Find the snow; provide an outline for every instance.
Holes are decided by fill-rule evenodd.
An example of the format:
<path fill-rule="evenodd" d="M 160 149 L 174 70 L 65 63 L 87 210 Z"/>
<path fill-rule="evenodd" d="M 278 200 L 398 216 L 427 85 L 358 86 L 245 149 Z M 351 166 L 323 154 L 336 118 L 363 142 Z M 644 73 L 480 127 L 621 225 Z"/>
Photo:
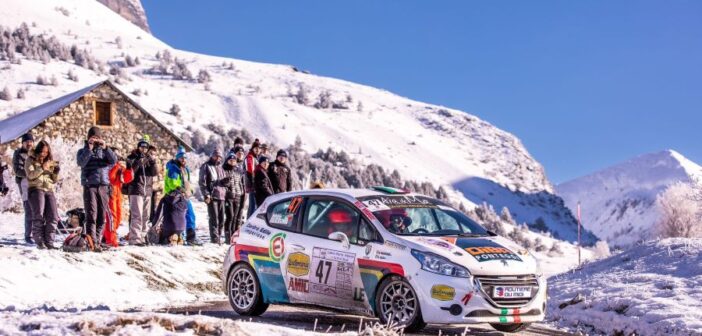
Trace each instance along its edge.
<path fill-rule="evenodd" d="M 580 270 L 554 276 L 549 279 L 548 319 L 562 327 L 576 329 L 589 333 L 652 335 L 702 335 L 702 239 L 673 238 L 657 241 L 650 241 L 621 253 L 587 265 Z M 579 295 L 583 298 L 583 302 L 559 308 L 562 303 L 569 301 Z"/>
<path fill-rule="evenodd" d="M 38 311 L 26 313 L 0 313 L 0 335 L 86 335 L 99 334 L 122 335 L 147 335 L 151 336 L 168 335 L 230 335 L 253 336 L 259 335 L 278 336 L 353 335 L 359 335 L 355 332 L 314 332 L 254 322 L 233 321 L 197 315 L 184 316 L 170 314 L 148 313 L 121 313 L 101 311 L 93 311 L 77 313 L 49 313 Z M 383 334 L 375 333 L 375 335 L 386 335 L 390 336 L 395 333 L 387 333 Z"/>
<path fill-rule="evenodd" d="M 267 64 L 204 55 L 174 49 L 95 1 L 63 0 L 5 0 L 0 8 L 4 27 L 16 27 L 27 21 L 32 33 L 54 35 L 65 44 L 88 49 L 98 59 L 108 63 L 123 62 L 126 55 L 140 58 L 140 65 L 123 69 L 130 79 L 118 86 L 126 93 L 139 89 L 149 95 L 130 96 L 178 135 L 189 126 L 211 135 L 204 127 L 208 123 L 245 129 L 265 141 L 287 147 L 299 135 L 303 141 L 303 148 L 310 152 L 328 148 L 346 151 L 362 163 L 375 163 L 389 170 L 397 169 L 404 178 L 444 186 L 455 199 L 469 207 L 484 201 L 497 202 L 494 189 L 501 193 L 515 193 L 509 199 L 510 211 L 519 221 L 532 222 L 541 216 L 551 229 L 565 239 L 574 240 L 576 227 L 573 218 L 553 194 L 553 188 L 540 164 L 532 158 L 518 138 L 472 115 L 461 111 L 411 100 L 382 90 L 335 79 L 297 72 L 291 66 Z M 26 90 L 26 100 L 0 101 L 0 117 L 25 110 L 103 79 L 96 73 L 66 62 L 52 61 L 46 65 L 23 58 L 20 66 L 0 60 L 0 67 L 7 67 L 0 78 L 0 87 L 8 86 L 15 93 L 20 87 Z M 146 70 L 159 64 L 154 55 L 166 48 L 195 74 L 203 68 L 213 77 L 206 91 L 204 83 L 171 80 L 170 76 L 144 74 Z M 329 91 L 334 101 L 343 101 L 351 96 L 350 109 L 319 109 L 298 104 L 289 96 L 301 85 L 308 89 L 310 98 L 315 101 L 322 92 Z M 57 76 L 59 86 L 41 86 L 33 84 L 38 74 Z M 181 118 L 167 112 L 174 103 L 181 107 Z M 70 69 L 79 77 L 78 83 L 65 78 Z M 472 189 L 476 183 L 487 183 L 487 187 Z M 55 8 L 65 8 L 71 14 L 65 15 Z M 364 106 L 361 112 L 355 108 L 359 102 Z M 121 40 L 121 48 L 114 42 L 118 36 Z M 232 69 L 222 63 L 234 64 Z"/>
<path fill-rule="evenodd" d="M 581 201 L 583 226 L 591 231 L 601 239 L 606 240 L 612 245 L 625 247 L 642 240 L 654 237 L 651 229 L 659 216 L 655 203 L 656 197 L 671 185 L 677 182 L 691 182 L 702 179 L 702 168 L 679 153 L 672 150 L 658 152 L 642 155 L 624 162 L 580 178 L 569 181 L 557 186 L 557 193 L 564 199 L 565 203 L 572 211 L 576 212 L 577 202 Z"/>
<path fill-rule="evenodd" d="M 2 213 L 0 229 L 0 258 L 3 268 L 0 283 L 0 310 L 23 311 L 34 309 L 65 310 L 101 309 L 120 310 L 139 308 L 148 309 L 216 300 L 226 300 L 221 284 L 220 276 L 226 245 L 206 244 L 201 247 L 136 247 L 126 246 L 101 253 L 66 253 L 58 250 L 48 251 L 20 244 L 23 239 L 22 214 Z M 206 223 L 206 210 L 203 203 L 195 204 L 199 223 Z M 208 228 L 200 224 L 198 235 L 201 241 L 208 238 Z M 129 227 L 124 222 L 120 227 L 119 236 L 125 236 Z"/>

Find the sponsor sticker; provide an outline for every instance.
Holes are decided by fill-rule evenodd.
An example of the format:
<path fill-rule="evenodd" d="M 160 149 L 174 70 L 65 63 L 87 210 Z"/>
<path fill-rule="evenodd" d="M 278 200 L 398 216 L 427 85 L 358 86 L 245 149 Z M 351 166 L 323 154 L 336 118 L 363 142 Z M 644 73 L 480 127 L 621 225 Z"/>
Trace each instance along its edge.
<path fill-rule="evenodd" d="M 532 288 L 528 286 L 498 286 L 493 288 L 493 298 L 531 298 L 531 292 Z"/>
<path fill-rule="evenodd" d="M 454 299 L 456 293 L 454 288 L 446 285 L 434 285 L 431 289 L 431 297 L 437 300 L 444 301 L 449 301 Z"/>
<path fill-rule="evenodd" d="M 288 290 L 291 291 L 299 292 L 304 293 L 309 293 L 309 281 L 306 279 L 297 278 L 291 277 L 289 280 L 288 286 Z"/>
<path fill-rule="evenodd" d="M 268 237 L 271 233 L 272 232 L 268 229 L 264 227 L 260 227 L 252 224 L 249 224 L 245 226 L 244 225 L 243 230 L 245 234 L 248 234 L 260 239 L 264 239 Z"/>
<path fill-rule="evenodd" d="M 481 262 L 497 260 L 497 261 L 504 260 L 512 260 L 521 262 L 522 260 L 517 254 L 493 241 L 485 239 L 458 239 L 457 244 L 477 260 Z"/>
<path fill-rule="evenodd" d="M 278 262 L 281 260 L 284 255 L 285 251 L 285 240 L 286 234 L 281 232 L 273 235 L 270 241 L 269 251 L 269 255 L 272 260 Z"/>
<path fill-rule="evenodd" d="M 388 240 L 385 240 L 384 245 L 389 247 L 404 251 L 407 247 L 406 246 L 399 243 Z"/>
<path fill-rule="evenodd" d="M 361 202 L 357 200 L 357 201 L 354 202 L 354 204 L 367 218 L 371 220 L 375 219 L 377 220 L 371 211 Z"/>
<path fill-rule="evenodd" d="M 425 243 L 429 245 L 435 246 L 440 248 L 450 250 L 455 246 L 443 240 L 440 240 L 428 238 L 420 238 L 420 241 Z"/>
<path fill-rule="evenodd" d="M 376 259 L 383 260 L 387 260 L 387 259 L 392 257 L 392 254 L 388 252 L 384 251 L 377 250 L 375 256 Z"/>
<path fill-rule="evenodd" d="M 282 275 L 281 271 L 279 267 L 259 266 L 258 269 L 258 273 L 263 274 L 278 275 Z"/>
<path fill-rule="evenodd" d="M 304 276 L 309 274 L 310 261 L 310 257 L 304 253 L 296 252 L 289 255 L 287 262 L 287 272 L 293 275 L 298 276 Z"/>

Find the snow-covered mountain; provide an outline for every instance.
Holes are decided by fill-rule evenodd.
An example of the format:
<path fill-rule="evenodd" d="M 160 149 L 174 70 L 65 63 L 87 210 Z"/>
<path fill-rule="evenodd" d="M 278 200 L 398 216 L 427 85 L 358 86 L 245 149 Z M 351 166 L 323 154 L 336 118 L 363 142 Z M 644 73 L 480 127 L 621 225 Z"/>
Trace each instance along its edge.
<path fill-rule="evenodd" d="M 206 136 L 212 134 L 210 124 L 226 129 L 244 128 L 257 137 L 282 147 L 292 144 L 299 135 L 304 149 L 310 152 L 328 148 L 344 150 L 362 164 L 375 163 L 390 170 L 397 169 L 405 178 L 445 187 L 454 201 L 468 205 L 488 202 L 498 209 L 507 206 L 517 222 L 540 223 L 539 229 L 547 228 L 561 239 L 574 240 L 576 236 L 576 221 L 557 196 L 541 165 L 533 159 L 518 138 L 472 115 L 461 111 L 411 100 L 386 91 L 341 80 L 313 75 L 289 65 L 266 64 L 205 55 L 174 49 L 97 1 L 65 0 L 4 0 L 0 10 L 3 26 L 14 29 L 26 22 L 31 34 L 39 34 L 70 49 L 81 51 L 82 67 L 70 55 L 63 61 L 44 51 L 34 60 L 18 54 L 14 62 L 0 56 L 0 91 L 7 87 L 12 96 L 21 89 L 24 99 L 0 100 L 0 119 L 109 77 L 143 106 L 177 133 L 189 133 L 200 129 Z M 38 85 L 38 78 L 43 76 L 56 85 Z M 169 113 L 174 104 L 180 108 L 179 114 Z M 585 242 L 594 242 L 594 236 L 585 234 Z"/>
<path fill-rule="evenodd" d="M 659 152 L 642 155 L 586 176 L 563 183 L 556 187 L 558 194 L 564 199 L 567 206 L 575 212 L 579 200 L 581 203 L 583 226 L 591 231 L 599 238 L 617 246 L 627 246 L 640 240 L 651 237 L 651 230 L 659 215 L 655 202 L 658 195 L 675 182 L 688 182 L 699 181 L 702 177 L 702 168 L 672 149 Z"/>

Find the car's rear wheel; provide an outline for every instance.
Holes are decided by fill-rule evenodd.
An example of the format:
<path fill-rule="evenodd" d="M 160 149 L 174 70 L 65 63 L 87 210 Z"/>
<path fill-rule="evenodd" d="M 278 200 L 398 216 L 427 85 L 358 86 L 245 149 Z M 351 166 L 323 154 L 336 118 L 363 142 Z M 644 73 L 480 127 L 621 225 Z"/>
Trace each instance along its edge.
<path fill-rule="evenodd" d="M 506 332 L 510 333 L 522 331 L 526 329 L 527 329 L 530 324 L 531 323 L 516 323 L 508 324 L 490 323 L 491 326 L 495 329 L 502 332 Z"/>
<path fill-rule="evenodd" d="M 418 331 L 424 328 L 426 324 L 423 320 L 420 307 L 419 300 L 416 293 L 407 280 L 399 276 L 393 276 L 386 277 L 380 284 L 376 294 L 375 303 L 378 316 L 381 322 L 386 325 L 390 324 L 403 327 L 408 332 Z"/>
<path fill-rule="evenodd" d="M 240 263 L 235 266 L 230 273 L 228 281 L 228 294 L 230 305 L 238 314 L 248 316 L 258 316 L 264 313 L 268 309 L 268 304 L 264 302 L 259 281 L 253 269 L 248 264 Z"/>

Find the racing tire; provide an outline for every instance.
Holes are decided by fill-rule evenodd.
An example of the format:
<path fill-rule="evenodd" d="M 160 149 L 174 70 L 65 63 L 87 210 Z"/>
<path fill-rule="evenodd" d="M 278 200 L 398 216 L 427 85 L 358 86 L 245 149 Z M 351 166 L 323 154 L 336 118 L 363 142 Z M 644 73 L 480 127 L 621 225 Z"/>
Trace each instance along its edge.
<path fill-rule="evenodd" d="M 510 333 L 518 332 L 526 330 L 529 327 L 530 323 L 516 323 L 506 324 L 494 323 L 490 323 L 491 326 L 498 331 Z"/>
<path fill-rule="evenodd" d="M 393 275 L 386 278 L 380 283 L 376 292 L 375 299 L 376 314 L 380 320 L 381 324 L 402 327 L 407 333 L 419 331 L 427 325 L 423 320 L 418 296 L 408 281 L 400 276 Z"/>
<path fill-rule="evenodd" d="M 270 304 L 264 302 L 263 299 L 260 283 L 253 269 L 247 263 L 238 263 L 230 272 L 227 282 L 227 293 L 230 305 L 239 315 L 246 316 L 258 316 L 264 313 Z"/>

